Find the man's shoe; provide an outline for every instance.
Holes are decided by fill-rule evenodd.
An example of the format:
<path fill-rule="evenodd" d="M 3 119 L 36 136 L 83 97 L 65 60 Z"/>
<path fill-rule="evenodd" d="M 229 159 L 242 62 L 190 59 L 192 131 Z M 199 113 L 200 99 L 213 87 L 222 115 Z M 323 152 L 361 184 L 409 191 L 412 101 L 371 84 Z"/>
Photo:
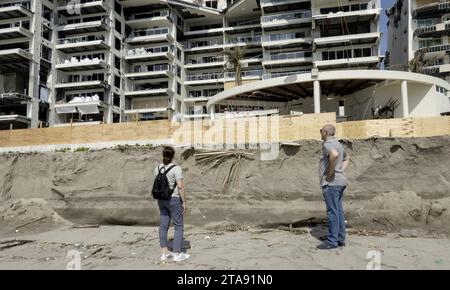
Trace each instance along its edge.
<path fill-rule="evenodd" d="M 321 245 L 317 246 L 317 249 L 324 250 L 336 249 L 338 246 L 330 244 L 327 242 L 323 243 Z"/>
<path fill-rule="evenodd" d="M 338 242 L 338 246 L 341 247 L 345 247 L 346 246 L 345 242 Z"/>

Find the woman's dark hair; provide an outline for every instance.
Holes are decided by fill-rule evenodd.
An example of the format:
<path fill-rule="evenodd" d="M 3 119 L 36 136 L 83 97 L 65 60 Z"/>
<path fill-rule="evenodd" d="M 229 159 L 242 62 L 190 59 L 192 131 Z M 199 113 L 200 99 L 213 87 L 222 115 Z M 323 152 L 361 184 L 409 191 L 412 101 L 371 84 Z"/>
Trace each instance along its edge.
<path fill-rule="evenodd" d="M 175 151 L 172 147 L 168 146 L 169 147 L 164 147 L 163 152 L 163 164 L 166 165 L 170 163 L 173 159 L 175 152 Z"/>

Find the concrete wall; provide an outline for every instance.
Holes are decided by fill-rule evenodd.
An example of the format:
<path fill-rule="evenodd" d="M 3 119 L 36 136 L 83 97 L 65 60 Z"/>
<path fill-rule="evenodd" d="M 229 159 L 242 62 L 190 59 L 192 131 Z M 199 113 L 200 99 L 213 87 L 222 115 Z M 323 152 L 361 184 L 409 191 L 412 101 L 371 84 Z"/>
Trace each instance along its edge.
<path fill-rule="evenodd" d="M 388 48 L 390 61 L 389 66 L 399 70 L 408 65 L 413 56 L 412 40 L 413 32 L 411 14 L 412 13 L 410 0 L 399 0 L 393 5 L 401 9 L 392 9 L 393 13 L 389 18 L 388 34 L 384 36 L 388 38 Z"/>
<path fill-rule="evenodd" d="M 401 104 L 401 93 L 400 82 L 396 82 L 391 84 L 385 85 L 381 82 L 378 86 L 373 86 L 357 92 L 347 97 L 348 103 L 348 109 L 354 120 L 370 119 L 372 117 L 371 110 L 379 105 L 383 106 L 392 98 L 399 101 L 399 105 L 395 111 L 394 118 L 403 118 L 403 110 Z M 408 91 L 409 113 L 411 117 L 426 117 L 439 116 L 441 113 L 450 111 L 450 102 L 448 97 L 440 93 L 436 92 L 436 87 L 430 85 L 415 83 L 408 83 Z M 367 104 L 372 101 L 370 105 Z"/>

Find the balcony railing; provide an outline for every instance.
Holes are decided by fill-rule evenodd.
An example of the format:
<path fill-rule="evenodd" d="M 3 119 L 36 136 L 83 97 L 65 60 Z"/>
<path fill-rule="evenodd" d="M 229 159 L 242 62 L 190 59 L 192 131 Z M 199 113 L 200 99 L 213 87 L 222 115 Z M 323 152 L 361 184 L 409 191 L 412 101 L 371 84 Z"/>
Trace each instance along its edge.
<path fill-rule="evenodd" d="M 224 44 L 221 41 L 217 40 L 214 41 L 209 41 L 191 42 L 186 42 L 186 48 L 194 48 L 203 47 L 216 46 L 220 46 Z"/>
<path fill-rule="evenodd" d="M 427 47 L 422 48 L 416 51 L 415 54 L 416 58 L 421 52 L 427 53 L 434 52 L 446 51 L 450 51 L 450 44 L 441 44 L 443 45 L 438 45 Z"/>
<path fill-rule="evenodd" d="M 101 24 L 106 26 L 110 26 L 110 20 L 106 18 L 102 17 L 101 19 L 96 20 L 92 20 L 81 22 L 70 22 L 63 18 L 58 19 L 57 23 L 59 26 L 70 25 L 82 26 L 84 24 L 90 24 L 99 21 L 101 21 Z"/>
<path fill-rule="evenodd" d="M 251 20 L 247 20 L 237 21 L 229 22 L 229 27 L 241 26 L 256 25 L 260 24 L 260 19 L 253 19 Z"/>
<path fill-rule="evenodd" d="M 151 54 L 164 53 L 169 52 L 169 47 L 154 47 L 152 48 L 139 48 L 127 50 L 126 55 L 129 56 L 134 56 L 147 55 Z"/>
<path fill-rule="evenodd" d="M 261 4 L 270 4 L 274 3 L 272 4 L 283 2 L 290 1 L 288 0 L 261 0 Z"/>
<path fill-rule="evenodd" d="M 218 80 L 222 78 L 224 74 L 220 73 L 204 73 L 206 74 L 202 74 L 190 75 L 186 76 L 186 81 L 195 81 L 212 80 Z"/>
<path fill-rule="evenodd" d="M 280 60 L 293 59 L 311 57 L 313 53 L 309 52 L 289 52 L 287 53 L 283 53 L 273 54 L 270 56 L 270 60 Z"/>
<path fill-rule="evenodd" d="M 205 57 L 203 58 L 189 59 L 186 64 L 203 64 L 212 63 L 223 62 L 224 60 L 224 58 L 222 57 Z"/>
<path fill-rule="evenodd" d="M 71 75 L 67 77 L 62 80 L 62 83 L 77 83 L 81 82 L 100 81 L 104 81 L 104 74 L 91 74 L 87 75 Z"/>
<path fill-rule="evenodd" d="M 250 70 L 246 71 L 242 71 L 241 74 L 242 77 L 260 77 L 263 75 L 263 71 L 261 70 Z M 236 74 L 235 72 L 227 72 L 226 76 L 228 77 L 226 78 L 235 78 Z"/>
<path fill-rule="evenodd" d="M 29 9 L 30 9 L 30 1 L 21 1 L 23 2 L 6 3 L 0 3 L 0 8 L 15 6 L 23 7 Z"/>
<path fill-rule="evenodd" d="M 264 23 L 268 23 L 276 21 L 285 20 L 289 20 L 298 19 L 307 18 L 311 17 L 311 11 L 303 11 L 299 12 L 296 12 L 284 14 L 271 15 L 263 16 L 261 18 L 261 22 Z"/>
<path fill-rule="evenodd" d="M 98 62 L 103 61 L 103 59 L 98 57 L 93 58 L 87 57 L 85 57 L 81 59 L 74 57 L 69 58 L 71 59 L 66 59 L 62 62 L 58 64 L 71 65 L 83 64 L 85 65 L 94 64 Z"/>
<path fill-rule="evenodd" d="M 168 10 L 160 10 L 162 11 L 158 11 L 145 13 L 134 14 L 127 17 L 126 20 L 136 20 L 153 18 L 158 17 L 168 17 L 170 14 Z"/>
<path fill-rule="evenodd" d="M 429 4 L 424 5 L 420 7 L 419 7 L 413 11 L 413 17 L 419 16 L 417 15 L 419 14 L 424 14 L 441 13 L 450 11 L 450 1 L 444 1 L 440 2 L 436 1 L 436 2 Z"/>
<path fill-rule="evenodd" d="M 230 38 L 228 42 L 230 44 L 248 43 L 255 42 L 261 42 L 261 35 L 257 35 L 259 36 L 242 36 L 238 37 Z"/>
<path fill-rule="evenodd" d="M 310 34 L 301 32 L 302 33 L 296 32 L 290 32 L 286 33 L 279 34 L 265 35 L 264 37 L 264 41 L 277 41 L 288 40 L 299 39 L 309 37 L 311 37 Z"/>
<path fill-rule="evenodd" d="M 83 4 L 95 2 L 100 2 L 98 1 L 104 2 L 104 0 L 75 0 L 77 1 L 71 0 L 62 0 L 58 1 L 59 6 L 63 6 L 77 4 Z"/>
<path fill-rule="evenodd" d="M 155 72 L 161 72 L 166 71 L 170 69 L 170 66 L 167 64 L 162 64 L 158 65 L 153 65 L 135 66 L 133 70 L 134 73 L 138 73 Z"/>
<path fill-rule="evenodd" d="M 279 77 L 283 77 L 293 75 L 306 73 L 310 73 L 312 71 L 308 70 L 295 70 L 297 71 L 281 72 L 275 72 L 271 73 L 263 74 L 262 79 L 269 79 Z"/>
<path fill-rule="evenodd" d="M 99 41 L 97 40 L 105 41 L 105 37 L 96 35 L 94 36 L 90 35 L 92 36 L 83 36 L 79 37 L 65 38 L 59 39 L 57 40 L 57 44 L 72 44 L 85 42 L 94 41 Z"/>
<path fill-rule="evenodd" d="M 150 36 L 157 35 L 168 34 L 169 32 L 169 28 L 158 28 L 154 29 L 143 29 L 135 30 L 127 37 L 137 37 Z"/>
<path fill-rule="evenodd" d="M 168 88 L 168 86 L 155 87 L 147 88 L 136 86 L 132 86 L 129 92 L 141 91 L 152 92 L 152 91 L 167 90 Z"/>
<path fill-rule="evenodd" d="M 15 23 L 6 24 L 5 27 L 0 28 L 0 30 L 15 28 L 23 28 L 29 30 L 29 22 L 13 22 Z"/>

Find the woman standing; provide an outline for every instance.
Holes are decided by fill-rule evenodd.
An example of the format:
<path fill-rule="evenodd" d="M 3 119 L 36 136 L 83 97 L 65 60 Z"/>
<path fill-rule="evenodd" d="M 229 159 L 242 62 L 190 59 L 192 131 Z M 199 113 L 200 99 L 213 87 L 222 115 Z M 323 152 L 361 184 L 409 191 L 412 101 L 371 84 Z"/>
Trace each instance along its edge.
<path fill-rule="evenodd" d="M 182 252 L 184 225 L 183 217 L 186 211 L 186 196 L 184 187 L 182 171 L 181 167 L 172 163 L 175 151 L 172 147 L 165 147 L 163 150 L 163 162 L 154 170 L 155 176 L 162 173 L 166 175 L 170 189 L 173 190 L 171 197 L 165 200 L 159 199 L 158 204 L 160 212 L 160 227 L 159 229 L 160 245 L 162 249 L 161 262 L 173 257 L 173 261 L 178 262 L 188 259 L 190 255 Z M 171 219 L 174 226 L 174 237 L 173 252 L 170 252 L 167 247 L 167 235 Z"/>

